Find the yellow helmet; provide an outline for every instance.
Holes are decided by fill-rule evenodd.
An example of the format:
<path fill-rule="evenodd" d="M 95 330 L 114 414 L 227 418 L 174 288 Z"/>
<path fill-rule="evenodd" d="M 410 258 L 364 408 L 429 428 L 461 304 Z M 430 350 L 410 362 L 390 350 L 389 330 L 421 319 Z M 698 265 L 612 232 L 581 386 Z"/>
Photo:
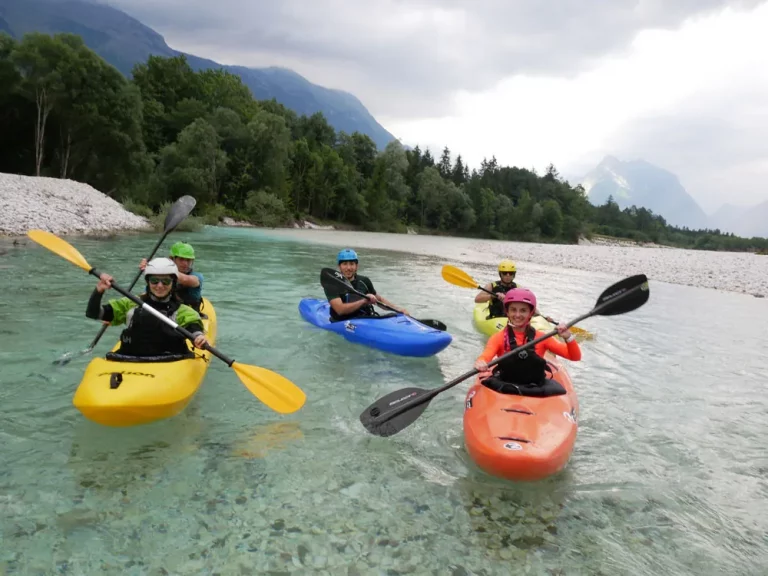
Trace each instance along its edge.
<path fill-rule="evenodd" d="M 500 272 L 511 272 L 516 273 L 516 267 L 514 262 L 510 260 L 503 260 L 499 263 L 498 270 Z"/>

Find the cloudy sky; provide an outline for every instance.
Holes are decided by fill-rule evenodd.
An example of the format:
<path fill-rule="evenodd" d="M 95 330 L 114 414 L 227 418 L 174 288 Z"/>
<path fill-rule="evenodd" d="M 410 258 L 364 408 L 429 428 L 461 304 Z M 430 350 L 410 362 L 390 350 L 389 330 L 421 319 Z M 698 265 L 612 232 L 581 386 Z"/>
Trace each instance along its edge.
<path fill-rule="evenodd" d="M 573 182 L 609 153 L 623 160 L 641 158 L 676 173 L 705 211 L 712 212 L 724 202 L 749 205 L 768 198 L 768 0 L 326 0 L 103 0 L 122 9 L 162 34 L 171 47 L 228 64 L 289 67 L 316 83 L 353 92 L 385 128 L 407 144 L 430 148 L 436 156 L 445 144 L 476 167 L 483 157 L 495 155 L 502 164 L 543 169 L 551 161 Z"/>

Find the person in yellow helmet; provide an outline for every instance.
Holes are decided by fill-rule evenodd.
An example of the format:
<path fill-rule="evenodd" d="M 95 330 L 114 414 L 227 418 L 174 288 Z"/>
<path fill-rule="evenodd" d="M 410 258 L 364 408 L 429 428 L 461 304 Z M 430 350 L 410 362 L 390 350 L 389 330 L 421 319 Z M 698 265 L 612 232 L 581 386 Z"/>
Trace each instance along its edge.
<path fill-rule="evenodd" d="M 493 292 L 494 296 L 482 291 L 477 294 L 475 298 L 475 303 L 483 303 L 490 300 L 488 318 L 501 317 L 506 317 L 503 304 L 505 294 L 510 290 L 519 286 L 514 282 L 516 274 L 516 267 L 513 261 L 506 259 L 499 263 L 498 269 L 500 280 L 487 284 L 484 288 L 489 291 Z"/>

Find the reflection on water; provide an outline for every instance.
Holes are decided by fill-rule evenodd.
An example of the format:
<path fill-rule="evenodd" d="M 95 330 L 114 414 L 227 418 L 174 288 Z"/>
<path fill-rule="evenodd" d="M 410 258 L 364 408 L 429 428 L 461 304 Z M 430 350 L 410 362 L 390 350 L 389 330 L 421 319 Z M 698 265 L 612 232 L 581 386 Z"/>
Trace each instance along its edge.
<path fill-rule="evenodd" d="M 598 338 L 583 345 L 584 361 L 568 364 L 581 404 L 579 437 L 569 467 L 557 476 L 536 484 L 511 484 L 478 471 L 463 448 L 462 409 L 468 381 L 436 397 L 420 419 L 403 432 L 386 440 L 366 434 L 357 417 L 376 398 L 405 386 L 432 388 L 469 370 L 486 340 L 471 325 L 473 291 L 450 286 L 439 277 L 444 258 L 363 249 L 362 272 L 372 277 L 379 292 L 418 315 L 444 320 L 455 339 L 437 358 L 400 358 L 354 345 L 302 322 L 297 309 L 299 298 L 321 296 L 319 269 L 332 264 L 338 246 L 316 245 L 271 237 L 269 231 L 210 229 L 185 236 L 200 255 L 197 265 L 220 319 L 218 348 L 239 361 L 263 366 L 289 377 L 308 394 L 303 410 L 283 417 L 259 403 L 223 362 L 213 361 L 199 394 L 179 417 L 137 428 L 111 429 L 84 420 L 70 402 L 90 356 L 56 367 L 51 362 L 64 352 L 86 347 L 99 328 L 83 314 L 93 282 L 80 270 L 35 246 L 1 255 L 0 326 L 0 462 L 0 574 L 288 574 L 763 574 L 768 561 L 768 482 L 765 352 L 761 345 L 766 303 L 750 297 L 652 282 L 650 304 L 632 314 L 583 322 Z M 591 309 L 598 295 L 617 277 L 537 266 L 520 270 L 520 280 L 535 290 L 545 313 L 566 321 Z M 156 240 L 150 234 L 104 241 L 72 239 L 90 262 L 119 278 L 130 278 L 140 257 Z M 465 270 L 484 283 L 495 275 L 486 254 L 472 254 L 463 240 L 439 239 Z M 106 353 L 119 334 L 111 328 L 95 352 Z"/>

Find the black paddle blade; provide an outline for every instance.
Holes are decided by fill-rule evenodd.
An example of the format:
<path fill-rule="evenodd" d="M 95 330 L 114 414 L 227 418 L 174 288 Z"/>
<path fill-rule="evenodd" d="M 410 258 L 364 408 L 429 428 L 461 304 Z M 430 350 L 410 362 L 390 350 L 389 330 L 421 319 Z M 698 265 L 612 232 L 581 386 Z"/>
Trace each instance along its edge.
<path fill-rule="evenodd" d="M 393 392 L 378 400 L 361 413 L 360 420 L 364 427 L 372 434 L 382 437 L 388 437 L 398 433 L 414 422 L 424 412 L 430 401 L 423 402 L 390 419 L 387 419 L 387 412 L 405 402 L 411 403 L 418 397 L 429 393 L 429 391 L 417 388 L 406 388 Z"/>
<path fill-rule="evenodd" d="M 599 297 L 594 312 L 596 315 L 607 316 L 623 314 L 635 310 L 645 304 L 648 300 L 650 295 L 650 291 L 647 278 L 645 274 L 641 274 L 629 277 L 613 285 L 604 291 Z"/>
<path fill-rule="evenodd" d="M 194 208 L 196 204 L 196 199 L 188 194 L 179 198 L 170 208 L 164 223 L 164 231 L 169 232 L 176 228 L 191 212 Z"/>
<path fill-rule="evenodd" d="M 417 319 L 417 321 L 427 326 L 437 330 L 443 331 L 447 331 L 447 326 L 439 320 L 427 319 Z"/>
<path fill-rule="evenodd" d="M 323 288 L 335 287 L 340 285 L 351 291 L 355 291 L 340 271 L 330 268 L 322 268 L 320 276 L 320 281 Z"/>

